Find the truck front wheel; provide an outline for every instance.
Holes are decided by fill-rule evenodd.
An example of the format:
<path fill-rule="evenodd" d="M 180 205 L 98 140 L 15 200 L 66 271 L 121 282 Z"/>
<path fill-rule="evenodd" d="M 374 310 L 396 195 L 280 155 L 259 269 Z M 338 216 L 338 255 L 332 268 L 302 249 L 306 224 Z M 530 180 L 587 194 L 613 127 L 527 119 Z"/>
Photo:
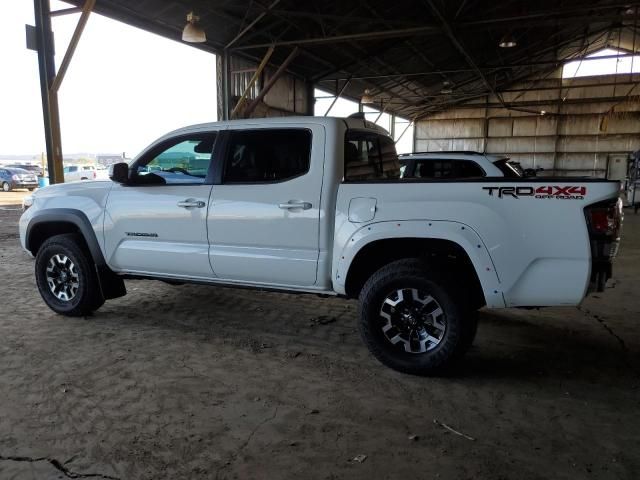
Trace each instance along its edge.
<path fill-rule="evenodd" d="M 360 333 L 371 353 L 385 365 L 401 372 L 422 375 L 431 375 L 440 373 L 454 361 L 463 355 L 470 346 L 475 335 L 477 318 L 476 313 L 468 309 L 462 297 L 455 294 L 455 290 L 439 272 L 430 269 L 418 259 L 404 259 L 386 265 L 371 276 L 362 289 L 359 300 Z"/>
<path fill-rule="evenodd" d="M 54 236 L 46 240 L 39 249 L 36 256 L 35 267 L 36 282 L 40 293 L 44 301 L 54 312 L 67 316 L 85 316 L 98 309 L 104 302 L 98 281 L 96 270 L 92 259 L 82 247 L 84 242 L 78 234 L 64 234 Z"/>

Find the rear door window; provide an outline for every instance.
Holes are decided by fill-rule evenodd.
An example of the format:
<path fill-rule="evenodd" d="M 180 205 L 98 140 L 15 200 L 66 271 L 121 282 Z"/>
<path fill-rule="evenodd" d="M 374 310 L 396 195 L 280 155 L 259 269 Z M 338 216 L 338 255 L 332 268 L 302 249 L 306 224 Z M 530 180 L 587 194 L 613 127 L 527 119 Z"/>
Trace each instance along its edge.
<path fill-rule="evenodd" d="M 305 174 L 309 171 L 310 163 L 312 139 L 311 131 L 304 129 L 263 129 L 259 130 L 238 130 L 230 132 L 229 142 L 224 166 L 223 183 L 270 183 L 287 181 Z"/>

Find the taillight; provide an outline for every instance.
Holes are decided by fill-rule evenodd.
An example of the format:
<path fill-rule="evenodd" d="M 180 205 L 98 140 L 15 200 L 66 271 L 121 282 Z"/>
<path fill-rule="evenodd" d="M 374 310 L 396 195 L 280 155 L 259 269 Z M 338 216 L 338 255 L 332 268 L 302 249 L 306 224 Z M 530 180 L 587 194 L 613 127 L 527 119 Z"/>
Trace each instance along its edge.
<path fill-rule="evenodd" d="M 94 180 L 96 177 L 96 173 L 97 172 L 93 171 L 93 176 Z"/>
<path fill-rule="evenodd" d="M 588 290 L 601 292 L 605 289 L 607 280 L 612 277 L 612 261 L 618 250 L 623 216 L 622 211 L 622 201 L 618 198 L 594 204 L 586 207 L 584 211 L 589 231 L 591 255 L 591 272 Z"/>
<path fill-rule="evenodd" d="M 618 238 L 622 221 L 622 201 L 618 198 L 616 202 L 604 204 L 598 204 L 587 207 L 586 212 L 591 235 L 604 236 Z"/>
<path fill-rule="evenodd" d="M 611 213 L 610 209 L 605 210 L 603 209 L 595 209 L 590 212 L 591 216 L 591 225 L 595 233 L 604 234 L 609 234 L 613 233 L 615 226 L 615 220 Z"/>

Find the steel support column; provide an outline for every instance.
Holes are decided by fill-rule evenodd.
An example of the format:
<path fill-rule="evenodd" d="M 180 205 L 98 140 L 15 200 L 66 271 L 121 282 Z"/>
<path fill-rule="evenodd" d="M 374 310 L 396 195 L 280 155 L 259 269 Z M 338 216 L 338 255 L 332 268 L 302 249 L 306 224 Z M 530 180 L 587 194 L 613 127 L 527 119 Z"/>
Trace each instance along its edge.
<path fill-rule="evenodd" d="M 43 114 L 48 171 L 50 183 L 57 183 L 63 181 L 62 172 L 62 162 L 61 145 L 55 142 L 52 123 L 59 124 L 59 115 L 57 109 L 57 101 L 53 102 L 54 111 L 53 113 L 49 95 L 49 89 L 55 77 L 54 39 L 51 26 L 50 7 L 50 0 L 34 0 L 34 7 L 38 61 Z"/>
<path fill-rule="evenodd" d="M 231 57 L 228 49 L 224 49 L 222 57 L 222 95 L 223 93 L 222 102 L 222 120 L 230 120 L 231 102 L 231 65 L 230 67 Z"/>
<path fill-rule="evenodd" d="M 61 64 L 60 71 L 56 75 L 55 66 L 55 56 L 53 35 L 51 25 L 52 14 L 49 0 L 34 0 L 34 9 L 36 24 L 36 36 L 43 112 L 49 181 L 52 184 L 64 182 L 63 165 L 63 160 L 58 100 L 58 92 L 90 14 L 95 4 L 95 0 L 86 0 L 82 10 L 82 14 L 71 39 Z M 57 12 L 59 14 L 73 13 L 68 9 Z"/>

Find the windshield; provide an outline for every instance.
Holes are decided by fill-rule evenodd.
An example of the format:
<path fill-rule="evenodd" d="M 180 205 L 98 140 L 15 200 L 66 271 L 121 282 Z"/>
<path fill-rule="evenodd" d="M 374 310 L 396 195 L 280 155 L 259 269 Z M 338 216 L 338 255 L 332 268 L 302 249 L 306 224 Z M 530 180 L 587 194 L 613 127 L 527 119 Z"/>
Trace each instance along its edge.
<path fill-rule="evenodd" d="M 507 158 L 503 158 L 505 159 L 500 159 L 492 163 L 503 173 L 504 177 L 511 178 L 519 178 L 523 175 L 511 164 Z"/>

